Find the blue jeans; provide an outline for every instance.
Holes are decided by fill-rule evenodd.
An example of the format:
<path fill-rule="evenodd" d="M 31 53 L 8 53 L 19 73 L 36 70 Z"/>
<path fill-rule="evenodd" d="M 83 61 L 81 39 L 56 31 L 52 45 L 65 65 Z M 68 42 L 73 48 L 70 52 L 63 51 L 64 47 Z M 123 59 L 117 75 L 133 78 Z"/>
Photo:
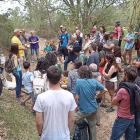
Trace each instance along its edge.
<path fill-rule="evenodd" d="M 67 58 L 64 63 L 64 71 L 67 70 L 67 66 L 70 61 L 75 62 L 71 60 L 67 57 Z"/>
<path fill-rule="evenodd" d="M 134 139 L 135 137 L 138 138 L 140 137 L 140 129 L 139 116 L 139 112 L 140 111 L 136 110 L 135 115 L 135 126 L 134 124 L 136 131 L 136 133 L 134 129 Z"/>
<path fill-rule="evenodd" d="M 26 50 L 24 51 L 25 55 L 26 61 L 28 60 L 28 50 Z"/>
<path fill-rule="evenodd" d="M 130 119 L 118 118 L 118 116 L 113 126 L 112 130 L 112 134 L 110 140 L 120 140 L 120 139 L 123 135 L 125 132 L 125 140 L 133 140 L 133 136 L 134 124 L 134 119 Z"/>
<path fill-rule="evenodd" d="M 34 55 L 34 50 L 36 51 L 36 55 L 40 54 L 39 53 L 39 48 L 34 49 L 31 49 L 31 55 Z"/>
<path fill-rule="evenodd" d="M 16 71 L 18 72 L 14 71 L 13 74 L 15 76 L 16 80 L 16 98 L 19 98 L 21 93 L 22 81 L 22 72 L 20 71 Z"/>

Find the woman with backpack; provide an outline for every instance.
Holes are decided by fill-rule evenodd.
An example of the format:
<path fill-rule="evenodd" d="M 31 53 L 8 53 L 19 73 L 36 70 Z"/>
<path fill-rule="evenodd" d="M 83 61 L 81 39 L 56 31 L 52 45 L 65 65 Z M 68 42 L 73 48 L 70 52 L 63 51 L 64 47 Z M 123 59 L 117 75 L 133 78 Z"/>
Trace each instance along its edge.
<path fill-rule="evenodd" d="M 122 37 L 122 30 L 120 26 L 120 22 L 121 21 L 117 20 L 115 22 L 114 34 L 115 32 L 115 38 L 118 39 L 119 43 L 118 46 L 121 47 Z"/>
<path fill-rule="evenodd" d="M 17 97 L 20 101 L 20 97 L 24 96 L 21 94 L 22 80 L 22 73 L 20 64 L 20 60 L 17 55 L 18 55 L 18 50 L 19 52 L 18 46 L 19 45 L 15 43 L 11 45 L 11 49 L 9 57 L 11 61 L 12 71 L 12 72 L 16 79 L 16 99 Z"/>

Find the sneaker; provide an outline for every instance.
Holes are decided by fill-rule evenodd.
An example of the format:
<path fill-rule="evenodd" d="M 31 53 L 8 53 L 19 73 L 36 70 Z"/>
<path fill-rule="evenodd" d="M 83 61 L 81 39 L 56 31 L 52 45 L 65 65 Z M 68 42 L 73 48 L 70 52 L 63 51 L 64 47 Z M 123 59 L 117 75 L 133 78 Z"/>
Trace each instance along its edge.
<path fill-rule="evenodd" d="M 24 102 L 20 102 L 20 105 L 25 106 L 25 103 Z"/>
<path fill-rule="evenodd" d="M 115 108 L 114 110 L 111 106 L 110 108 L 105 111 L 107 112 L 111 112 L 115 111 Z"/>
<path fill-rule="evenodd" d="M 31 63 L 34 63 L 34 61 L 35 60 L 31 59 Z"/>
<path fill-rule="evenodd" d="M 32 115 L 36 116 L 36 112 L 31 112 Z"/>
<path fill-rule="evenodd" d="M 102 103 L 101 102 L 100 107 L 107 108 L 107 106 Z"/>

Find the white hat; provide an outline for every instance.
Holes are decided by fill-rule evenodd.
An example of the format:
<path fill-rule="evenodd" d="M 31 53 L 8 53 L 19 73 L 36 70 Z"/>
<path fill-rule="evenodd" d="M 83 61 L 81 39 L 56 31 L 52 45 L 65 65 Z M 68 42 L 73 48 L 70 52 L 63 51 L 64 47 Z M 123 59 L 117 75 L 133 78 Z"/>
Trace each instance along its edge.
<path fill-rule="evenodd" d="M 15 28 L 14 33 L 18 32 L 22 32 L 21 29 L 16 29 Z"/>
<path fill-rule="evenodd" d="M 63 25 L 61 25 L 60 28 L 63 28 Z"/>
<path fill-rule="evenodd" d="M 30 33 L 34 33 L 33 29 L 31 32 L 30 30 Z"/>

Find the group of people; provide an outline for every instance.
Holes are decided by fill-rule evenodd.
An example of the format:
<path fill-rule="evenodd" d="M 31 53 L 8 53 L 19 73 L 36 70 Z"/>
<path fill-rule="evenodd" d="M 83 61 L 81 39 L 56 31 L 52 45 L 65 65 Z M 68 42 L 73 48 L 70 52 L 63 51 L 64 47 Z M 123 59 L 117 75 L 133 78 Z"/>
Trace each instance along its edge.
<path fill-rule="evenodd" d="M 25 106 L 27 100 L 32 99 L 31 113 L 36 116 L 36 126 L 41 140 L 73 140 L 76 125 L 85 118 L 89 126 L 90 139 L 96 140 L 96 125 L 100 127 L 100 107 L 107 108 L 105 97 L 106 93 L 108 92 L 111 98 L 111 106 L 105 111 L 110 112 L 115 111 L 114 106 L 118 106 L 116 119 L 112 129 L 110 140 L 119 140 L 125 132 L 125 140 L 136 140 L 140 139 L 140 125 L 139 120 L 140 102 L 140 98 L 137 98 L 140 93 L 140 58 L 139 54 L 140 46 L 139 40 L 140 36 L 140 20 L 138 20 L 138 29 L 133 33 L 130 27 L 126 36 L 123 38 L 123 31 L 120 25 L 120 21 L 116 20 L 114 31 L 106 34 L 106 29 L 104 26 L 100 26 L 100 31 L 97 30 L 97 26 L 94 26 L 90 34 L 84 34 L 86 44 L 82 45 L 83 34 L 80 31 L 78 27 L 75 28 L 75 32 L 71 37 L 72 42 L 70 42 L 70 36 L 67 32 L 66 27 L 60 26 L 58 48 L 52 40 L 46 43 L 44 50 L 47 56 L 39 58 L 38 54 L 39 52 L 39 40 L 37 36 L 35 36 L 34 31 L 31 31 L 31 35 L 28 39 L 24 29 L 20 30 L 16 29 L 14 32 L 15 34 L 11 42 L 11 49 L 9 57 L 11 61 L 13 71 L 12 72 L 16 79 L 16 96 L 19 100 L 21 105 Z M 28 62 L 27 49 L 27 41 L 29 42 L 32 56 L 31 61 L 33 63 L 34 50 L 36 51 L 37 59 L 37 65 L 33 74 L 30 70 L 30 63 Z M 135 44 L 138 52 L 138 59 L 134 60 L 132 65 L 131 63 L 132 59 L 132 49 Z M 23 94 L 21 94 L 22 83 L 29 96 L 23 100 Z M 126 41 L 126 42 L 122 58 L 121 53 L 121 44 L 122 40 Z M 67 64 L 72 61 L 73 63 L 73 70 L 67 72 Z M 61 67 L 62 61 L 62 55 L 64 55 L 64 72 Z M 122 82 L 120 82 L 120 73 L 124 72 L 124 78 Z M 121 67 L 121 60 L 124 59 L 125 71 Z M 126 53 L 129 52 L 129 62 L 126 61 Z M 62 89 L 62 85 L 66 85 L 66 90 Z M 136 41 L 138 41 L 134 43 L 135 34 L 137 36 Z M 23 68 L 26 72 L 22 75 Z"/>

